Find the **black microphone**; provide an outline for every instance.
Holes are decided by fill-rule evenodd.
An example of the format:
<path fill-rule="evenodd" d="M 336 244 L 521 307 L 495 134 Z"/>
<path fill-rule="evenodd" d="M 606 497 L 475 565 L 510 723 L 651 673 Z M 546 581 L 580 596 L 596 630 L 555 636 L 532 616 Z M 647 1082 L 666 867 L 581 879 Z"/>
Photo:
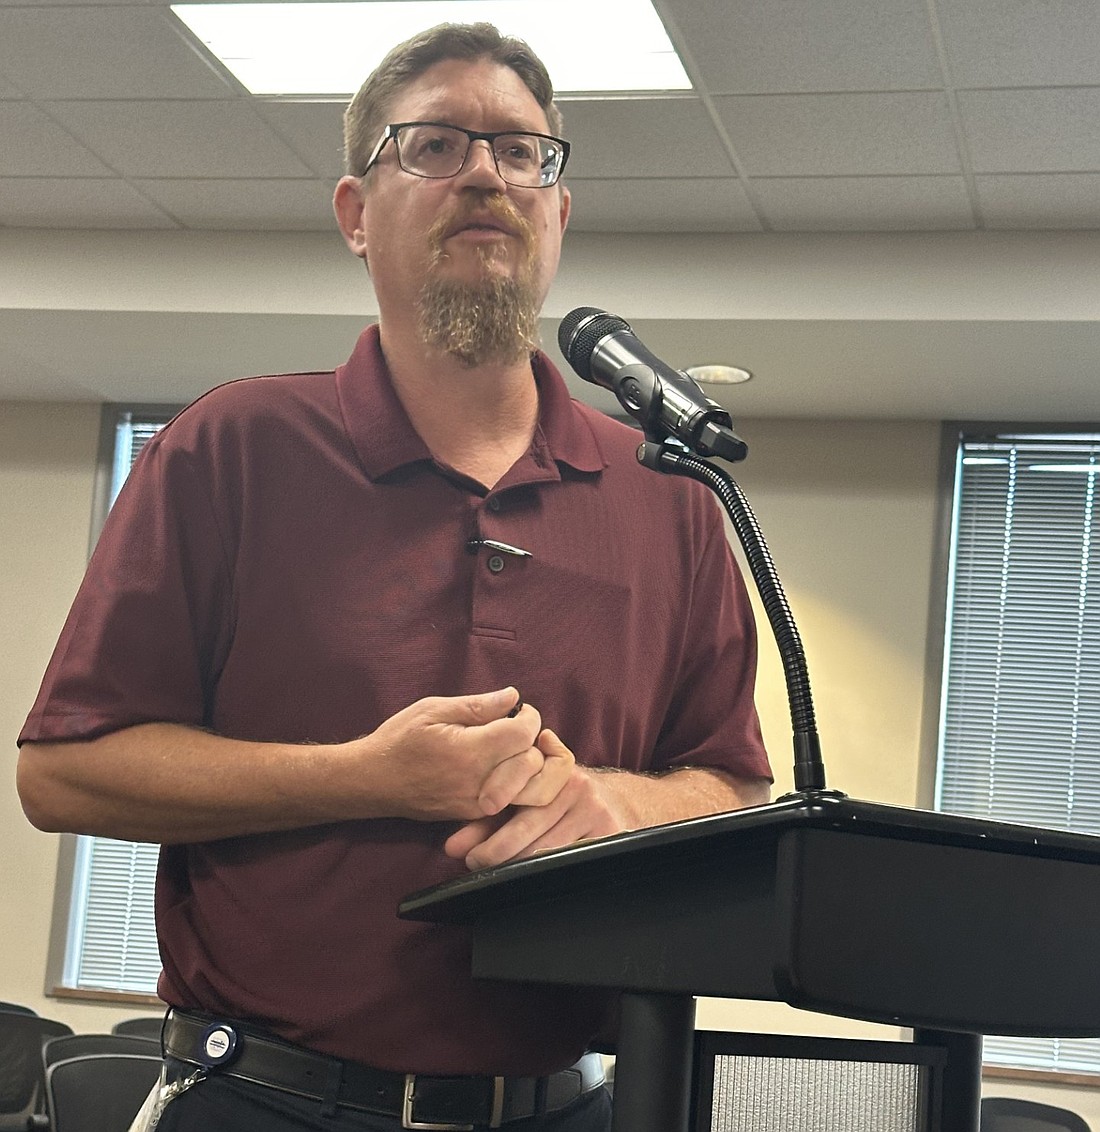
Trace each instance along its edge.
<path fill-rule="evenodd" d="M 710 399 L 688 375 L 662 362 L 643 345 L 626 321 L 597 308 L 579 307 L 568 313 L 559 325 L 558 343 L 563 355 L 581 378 L 614 392 L 621 405 L 641 424 L 650 440 L 676 439 L 701 456 L 718 456 L 734 462 L 745 459 L 748 446 L 734 433 L 730 416 L 720 405 Z"/>

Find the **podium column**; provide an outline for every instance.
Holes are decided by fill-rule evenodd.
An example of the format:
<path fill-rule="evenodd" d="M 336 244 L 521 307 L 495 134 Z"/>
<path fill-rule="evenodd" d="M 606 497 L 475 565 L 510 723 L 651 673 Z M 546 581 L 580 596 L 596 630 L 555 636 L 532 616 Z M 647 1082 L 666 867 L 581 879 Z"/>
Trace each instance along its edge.
<path fill-rule="evenodd" d="M 941 1132 L 975 1132 L 979 1129 L 982 1057 L 982 1036 L 977 1034 L 964 1032 L 950 1032 L 917 1028 L 914 1032 L 914 1041 L 938 1045 L 945 1049 L 947 1054 L 943 1078 L 943 1094 L 941 1107 Z"/>
<path fill-rule="evenodd" d="M 621 1013 L 615 1071 L 615 1089 L 612 1132 L 689 1132 L 695 1013 L 695 1001 L 692 995 L 623 992 L 621 999 Z"/>

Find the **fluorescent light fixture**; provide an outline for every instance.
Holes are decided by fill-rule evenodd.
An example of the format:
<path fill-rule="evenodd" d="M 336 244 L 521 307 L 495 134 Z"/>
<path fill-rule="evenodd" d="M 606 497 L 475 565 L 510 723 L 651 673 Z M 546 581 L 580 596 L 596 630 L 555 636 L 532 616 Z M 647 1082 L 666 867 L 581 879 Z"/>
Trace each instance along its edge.
<path fill-rule="evenodd" d="M 350 97 L 391 47 L 414 34 L 442 22 L 488 22 L 527 41 L 546 64 L 558 94 L 690 90 L 691 84 L 649 0 L 371 0 L 364 2 L 213 3 L 172 5 L 172 11 L 248 90 L 257 95 Z"/>

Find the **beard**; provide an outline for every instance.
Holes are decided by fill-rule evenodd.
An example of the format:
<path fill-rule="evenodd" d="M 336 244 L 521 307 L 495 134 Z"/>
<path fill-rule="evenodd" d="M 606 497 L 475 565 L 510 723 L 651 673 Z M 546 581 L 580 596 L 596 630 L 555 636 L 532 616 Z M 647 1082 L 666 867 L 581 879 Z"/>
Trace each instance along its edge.
<path fill-rule="evenodd" d="M 539 299 L 535 282 L 535 237 L 533 227 L 502 198 L 493 196 L 479 202 L 501 220 L 506 221 L 522 243 L 522 262 L 514 277 L 505 274 L 494 265 L 500 257 L 500 249 L 486 246 L 475 250 L 481 262 L 480 278 L 470 283 L 442 278 L 435 270 L 447 256 L 442 247 L 446 232 L 454 227 L 455 219 L 452 215 L 435 222 L 429 234 L 432 259 L 430 275 L 421 292 L 418 307 L 421 335 L 426 344 L 454 357 L 468 368 L 489 364 L 511 364 L 531 355 L 539 346 L 538 321 Z"/>

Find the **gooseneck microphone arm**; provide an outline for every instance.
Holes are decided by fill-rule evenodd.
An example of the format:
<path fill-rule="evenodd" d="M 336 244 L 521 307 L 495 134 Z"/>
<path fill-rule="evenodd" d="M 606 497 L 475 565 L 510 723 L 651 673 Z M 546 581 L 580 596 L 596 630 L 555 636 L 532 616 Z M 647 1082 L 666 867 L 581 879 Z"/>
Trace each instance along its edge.
<path fill-rule="evenodd" d="M 622 342 L 636 342 L 628 324 L 595 308 L 578 308 L 564 318 L 559 329 L 559 345 L 570 366 L 584 379 L 611 389 L 629 413 L 639 420 L 647 440 L 638 447 L 638 462 L 658 472 L 695 479 L 715 492 L 731 519 L 778 647 L 785 679 L 793 731 L 795 791 L 802 794 L 825 792 L 826 782 L 805 655 L 801 639 L 761 529 L 742 489 L 726 471 L 702 456 L 713 454 L 713 432 L 699 434 L 703 454 L 684 436 L 669 428 L 667 417 L 662 420 L 649 403 L 639 412 L 637 390 L 630 380 L 617 380 L 608 363 L 618 364 L 625 349 Z M 719 427 L 734 437 L 727 415 Z M 614 349 L 606 349 L 606 334 L 615 337 Z M 748 451 L 738 439 L 741 454 L 726 458 L 741 459 Z M 713 404 L 699 390 L 697 403 Z M 630 345 L 633 358 L 645 350 Z M 688 383 L 687 376 L 671 370 Z M 646 360 L 654 357 L 645 351 Z"/>
<path fill-rule="evenodd" d="M 777 644 L 785 679 L 792 727 L 795 789 L 799 793 L 824 791 L 826 783 L 806 660 L 800 636 L 770 554 L 755 516 L 741 488 L 729 474 L 707 460 L 675 448 L 669 444 L 648 440 L 638 449 L 638 460 L 645 466 L 664 473 L 688 477 L 704 484 L 716 494 L 730 516 Z"/>

